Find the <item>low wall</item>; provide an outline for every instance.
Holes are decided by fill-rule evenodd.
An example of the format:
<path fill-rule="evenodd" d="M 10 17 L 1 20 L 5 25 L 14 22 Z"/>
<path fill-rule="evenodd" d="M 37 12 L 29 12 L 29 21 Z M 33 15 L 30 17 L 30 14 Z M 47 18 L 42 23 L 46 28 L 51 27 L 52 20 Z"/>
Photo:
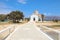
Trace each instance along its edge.
<path fill-rule="evenodd" d="M 0 40 L 3 40 L 8 37 L 8 34 L 9 36 L 11 32 L 12 33 L 14 31 L 15 27 L 16 26 L 12 25 L 0 31 Z"/>

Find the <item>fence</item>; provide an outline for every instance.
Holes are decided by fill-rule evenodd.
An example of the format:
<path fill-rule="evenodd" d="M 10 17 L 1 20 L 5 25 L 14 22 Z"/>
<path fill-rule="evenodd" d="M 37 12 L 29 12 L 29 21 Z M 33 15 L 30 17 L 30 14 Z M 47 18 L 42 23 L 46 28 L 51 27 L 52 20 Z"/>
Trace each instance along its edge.
<path fill-rule="evenodd" d="M 41 25 L 38 26 L 40 29 L 41 30 L 49 36 L 55 40 L 60 40 L 60 31 L 58 31 L 54 29 L 50 28 L 46 26 L 39 26 Z"/>
<path fill-rule="evenodd" d="M 16 26 L 12 25 L 11 26 L 4 29 L 0 31 L 0 40 L 3 40 L 9 36 L 11 32 L 12 33 L 15 29 L 15 27 Z"/>

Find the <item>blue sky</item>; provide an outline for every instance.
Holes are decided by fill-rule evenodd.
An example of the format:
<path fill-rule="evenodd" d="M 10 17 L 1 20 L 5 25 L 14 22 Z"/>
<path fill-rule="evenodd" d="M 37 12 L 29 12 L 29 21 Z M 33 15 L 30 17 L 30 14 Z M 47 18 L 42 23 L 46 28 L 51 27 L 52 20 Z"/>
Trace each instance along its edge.
<path fill-rule="evenodd" d="M 10 11 L 18 10 L 23 12 L 25 16 L 25 17 L 29 17 L 35 10 L 38 10 L 40 14 L 42 14 L 50 16 L 60 16 L 60 0 L 0 0 L 0 14 L 6 14 L 12 12 Z"/>

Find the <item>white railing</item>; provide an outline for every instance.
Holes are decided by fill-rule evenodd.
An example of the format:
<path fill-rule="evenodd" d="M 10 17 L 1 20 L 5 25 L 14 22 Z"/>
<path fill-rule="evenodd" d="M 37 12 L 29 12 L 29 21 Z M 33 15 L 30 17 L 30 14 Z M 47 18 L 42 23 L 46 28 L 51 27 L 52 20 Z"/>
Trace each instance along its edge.
<path fill-rule="evenodd" d="M 15 26 L 13 25 L 10 26 L 0 31 L 0 40 L 3 40 L 9 36 L 11 32 L 12 33 L 15 29 Z"/>
<path fill-rule="evenodd" d="M 60 31 L 56 30 L 57 29 L 50 28 L 46 26 L 37 26 L 41 28 L 39 29 L 41 30 L 47 34 L 48 35 L 55 40 L 60 40 Z"/>

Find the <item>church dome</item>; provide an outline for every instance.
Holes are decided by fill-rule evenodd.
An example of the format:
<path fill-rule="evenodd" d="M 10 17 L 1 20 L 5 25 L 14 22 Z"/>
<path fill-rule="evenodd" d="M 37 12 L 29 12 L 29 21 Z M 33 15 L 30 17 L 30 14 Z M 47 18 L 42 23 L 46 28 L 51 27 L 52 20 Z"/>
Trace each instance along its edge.
<path fill-rule="evenodd" d="M 41 14 L 39 14 L 38 10 L 35 10 L 34 13 L 34 15 L 40 16 L 41 18 Z"/>
<path fill-rule="evenodd" d="M 35 9 L 34 14 L 39 14 L 38 10 L 36 10 Z"/>

